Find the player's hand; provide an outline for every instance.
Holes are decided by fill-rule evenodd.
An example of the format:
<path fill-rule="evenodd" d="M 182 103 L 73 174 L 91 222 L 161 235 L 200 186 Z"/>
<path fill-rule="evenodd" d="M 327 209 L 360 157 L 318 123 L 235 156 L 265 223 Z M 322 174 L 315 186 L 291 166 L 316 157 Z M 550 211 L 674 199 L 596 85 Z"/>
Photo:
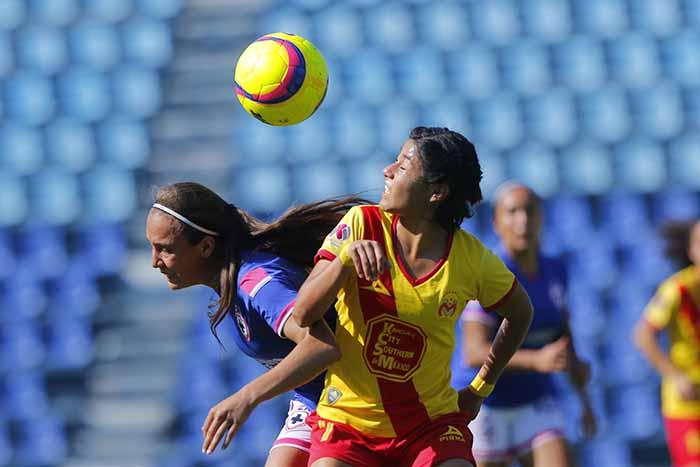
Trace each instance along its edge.
<path fill-rule="evenodd" d="M 685 374 L 681 373 L 676 373 L 672 378 L 674 384 L 683 400 L 690 401 L 696 400 L 700 399 L 700 392 L 697 387 Z"/>
<path fill-rule="evenodd" d="M 476 394 L 471 390 L 467 387 L 458 392 L 458 406 L 460 411 L 470 413 L 472 421 L 478 414 L 484 399 Z"/>
<path fill-rule="evenodd" d="M 348 247 L 347 253 L 352 260 L 358 277 L 371 282 L 377 279 L 384 271 L 389 269 L 390 264 L 381 245 L 377 242 L 372 240 L 358 240 L 351 243 Z"/>
<path fill-rule="evenodd" d="M 211 408 L 202 427 L 202 431 L 204 435 L 204 442 L 201 450 L 206 454 L 211 454 L 214 452 L 222 438 L 226 435 L 222 448 L 226 450 L 238 430 L 248 418 L 255 405 L 247 400 L 243 393 L 239 391 Z"/>
<path fill-rule="evenodd" d="M 597 423 L 595 415 L 590 404 L 586 402 L 583 406 L 581 421 L 581 429 L 582 433 L 586 438 L 590 438 L 594 437 L 597 431 Z"/>
<path fill-rule="evenodd" d="M 543 347 L 538 352 L 535 361 L 535 370 L 544 373 L 560 372 L 568 370 L 570 363 L 570 346 L 569 348 L 570 338 L 565 336 Z"/>

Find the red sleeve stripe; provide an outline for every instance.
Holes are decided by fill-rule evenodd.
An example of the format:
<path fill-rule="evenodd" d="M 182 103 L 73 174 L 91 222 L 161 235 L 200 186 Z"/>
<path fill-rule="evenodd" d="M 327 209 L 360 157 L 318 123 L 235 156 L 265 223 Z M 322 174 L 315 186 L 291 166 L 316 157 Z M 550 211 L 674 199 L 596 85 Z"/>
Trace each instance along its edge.
<path fill-rule="evenodd" d="M 256 295 L 261 288 L 273 278 L 263 268 L 255 268 L 244 275 L 240 280 L 239 286 L 244 291 L 252 298 Z"/>
<path fill-rule="evenodd" d="M 327 250 L 323 249 L 320 249 L 314 258 L 314 264 L 316 264 L 319 260 L 323 259 L 325 260 L 332 261 L 336 258 L 335 254 Z"/>
<path fill-rule="evenodd" d="M 497 309 L 505 303 L 512 294 L 516 288 L 518 283 L 516 278 L 514 276 L 513 282 L 510 288 L 506 294 L 499 300 L 495 303 L 489 306 L 482 306 L 487 311 L 492 311 Z"/>
<path fill-rule="evenodd" d="M 292 300 L 283 310 L 280 314 L 276 320 L 274 324 L 274 330 L 279 336 L 284 338 L 283 332 L 284 326 L 291 315 L 293 310 L 294 305 L 297 300 Z"/>

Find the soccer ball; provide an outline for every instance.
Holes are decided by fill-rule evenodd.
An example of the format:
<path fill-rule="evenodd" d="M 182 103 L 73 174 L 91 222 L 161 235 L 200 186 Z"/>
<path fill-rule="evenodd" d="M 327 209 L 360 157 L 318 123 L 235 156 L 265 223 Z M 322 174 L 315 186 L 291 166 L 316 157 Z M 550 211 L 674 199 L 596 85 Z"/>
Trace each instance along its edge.
<path fill-rule="evenodd" d="M 234 77 L 237 97 L 244 109 L 258 120 L 271 125 L 280 126 L 297 124 L 312 115 L 322 102 L 326 94 L 328 81 L 328 73 L 326 64 L 321 54 L 311 42 L 297 35 L 282 33 L 273 33 L 261 37 L 247 47 L 239 58 L 235 68 Z"/>

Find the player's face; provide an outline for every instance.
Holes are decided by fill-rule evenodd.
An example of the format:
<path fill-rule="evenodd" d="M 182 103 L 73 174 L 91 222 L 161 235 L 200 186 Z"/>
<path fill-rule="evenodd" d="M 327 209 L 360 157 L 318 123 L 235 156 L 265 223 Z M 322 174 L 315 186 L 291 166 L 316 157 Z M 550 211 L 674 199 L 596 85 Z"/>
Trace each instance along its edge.
<path fill-rule="evenodd" d="M 538 247 L 542 220 L 540 207 L 538 201 L 531 191 L 525 188 L 516 188 L 502 195 L 496 207 L 494 219 L 494 229 L 507 249 L 516 252 L 522 252 Z"/>
<path fill-rule="evenodd" d="M 421 214 L 429 207 L 428 201 L 430 194 L 428 189 L 429 185 L 422 180 L 422 169 L 417 147 L 413 140 L 408 139 L 402 147 L 396 161 L 384 168 L 384 190 L 379 204 L 385 211 L 402 215 Z"/>
<path fill-rule="evenodd" d="M 688 255 L 693 264 L 700 267 L 700 222 L 696 222 L 692 228 L 690 234 L 689 244 L 688 249 Z"/>
<path fill-rule="evenodd" d="M 158 269 L 165 277 L 169 288 L 174 290 L 184 288 L 203 283 L 206 276 L 206 264 L 198 245 L 191 245 L 181 232 L 182 226 L 178 220 L 160 211 L 152 209 L 147 220 L 146 236 L 151 245 L 152 267 Z"/>

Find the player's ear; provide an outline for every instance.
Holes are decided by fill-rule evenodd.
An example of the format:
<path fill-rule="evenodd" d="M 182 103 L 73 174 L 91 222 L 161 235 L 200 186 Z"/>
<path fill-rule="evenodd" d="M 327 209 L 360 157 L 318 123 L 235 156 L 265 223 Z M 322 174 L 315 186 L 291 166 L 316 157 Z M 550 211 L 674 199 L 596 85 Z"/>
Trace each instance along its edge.
<path fill-rule="evenodd" d="M 212 236 L 206 235 L 199 243 L 197 247 L 199 251 L 202 258 L 208 258 L 214 253 L 215 245 L 215 241 Z"/>
<path fill-rule="evenodd" d="M 448 198 L 449 192 L 449 188 L 447 184 L 434 184 L 432 187 L 432 192 L 430 198 L 430 203 L 438 203 L 443 201 Z"/>

